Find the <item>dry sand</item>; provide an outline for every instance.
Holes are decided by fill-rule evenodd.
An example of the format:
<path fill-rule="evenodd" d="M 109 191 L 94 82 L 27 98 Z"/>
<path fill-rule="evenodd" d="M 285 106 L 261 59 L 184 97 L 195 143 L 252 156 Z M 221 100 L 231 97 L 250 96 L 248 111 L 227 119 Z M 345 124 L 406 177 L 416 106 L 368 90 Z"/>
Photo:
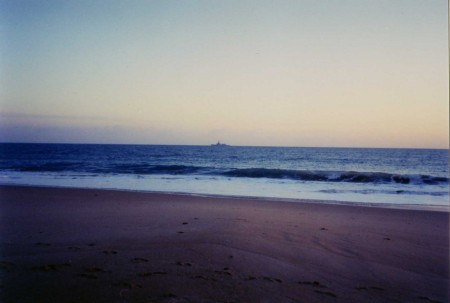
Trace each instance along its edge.
<path fill-rule="evenodd" d="M 388 209 L 368 207 L 206 197 L 99 190 L 2 186 L 0 190 L 1 265 L 1 302 L 423 302 L 449 302 L 449 212 Z"/>

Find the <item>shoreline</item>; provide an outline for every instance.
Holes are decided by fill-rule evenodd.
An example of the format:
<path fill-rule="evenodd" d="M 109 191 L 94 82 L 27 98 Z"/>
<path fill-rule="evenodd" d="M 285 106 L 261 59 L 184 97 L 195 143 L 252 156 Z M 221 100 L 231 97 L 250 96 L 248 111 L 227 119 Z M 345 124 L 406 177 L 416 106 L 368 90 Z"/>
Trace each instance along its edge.
<path fill-rule="evenodd" d="M 293 203 L 308 204 L 331 205 L 336 205 L 362 207 L 390 209 L 409 210 L 423 211 L 450 212 L 450 204 L 446 206 L 438 205 L 410 204 L 363 202 L 342 201 L 336 200 L 303 199 L 275 197 L 255 196 L 231 195 L 227 195 L 200 193 L 161 191 L 157 191 L 134 189 L 103 188 L 87 187 L 76 187 L 52 185 L 33 185 L 11 184 L 0 184 L 0 192 L 2 187 L 37 188 L 42 188 L 53 189 L 51 188 L 63 189 L 90 190 L 94 190 L 120 192 L 125 192 L 149 194 L 169 195 L 180 196 L 188 196 L 203 198 L 231 199 L 236 200 L 252 200 L 269 201 L 277 203 Z"/>
<path fill-rule="evenodd" d="M 239 199 L 92 189 L 0 186 L 0 278 L 0 301 L 5 302 L 149 302 L 418 302 L 449 302 L 449 214 L 445 212 L 313 203 L 294 203 L 256 199 Z"/>

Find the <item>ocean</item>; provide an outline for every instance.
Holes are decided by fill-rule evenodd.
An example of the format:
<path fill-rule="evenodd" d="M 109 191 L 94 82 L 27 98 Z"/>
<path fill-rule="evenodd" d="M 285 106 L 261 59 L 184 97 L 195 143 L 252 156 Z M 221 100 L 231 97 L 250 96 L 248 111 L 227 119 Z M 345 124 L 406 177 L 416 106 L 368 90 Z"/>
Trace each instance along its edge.
<path fill-rule="evenodd" d="M 262 147 L 224 146 L 120 145 L 70 144 L 27 144 L 1 143 L 0 148 L 0 185 L 22 185 L 55 186 L 128 190 L 247 197 L 279 198 L 291 201 L 306 199 L 322 200 L 332 204 L 340 202 L 391 206 L 449 207 L 449 150 L 425 149 L 340 148 Z"/>

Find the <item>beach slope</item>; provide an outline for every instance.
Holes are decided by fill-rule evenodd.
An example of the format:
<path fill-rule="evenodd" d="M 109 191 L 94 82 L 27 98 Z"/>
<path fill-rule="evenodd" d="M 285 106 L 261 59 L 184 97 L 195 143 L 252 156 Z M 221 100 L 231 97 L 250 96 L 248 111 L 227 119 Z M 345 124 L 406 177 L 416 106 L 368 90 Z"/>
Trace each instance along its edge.
<path fill-rule="evenodd" d="M 0 186 L 0 302 L 423 302 L 448 302 L 449 268 L 449 212 L 392 209 L 371 207 L 289 202 L 249 199 L 219 198 L 104 190 Z"/>

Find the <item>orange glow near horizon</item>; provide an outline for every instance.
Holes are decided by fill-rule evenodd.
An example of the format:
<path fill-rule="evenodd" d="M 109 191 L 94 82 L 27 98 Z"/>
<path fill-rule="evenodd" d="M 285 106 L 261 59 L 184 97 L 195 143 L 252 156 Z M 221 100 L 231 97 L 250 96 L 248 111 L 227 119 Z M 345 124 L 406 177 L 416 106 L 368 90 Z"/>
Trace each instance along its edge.
<path fill-rule="evenodd" d="M 265 3 L 232 1 L 221 3 L 205 1 L 187 2 L 130 2 L 125 5 L 114 2 L 106 9 L 99 0 L 88 6 L 76 1 L 64 3 L 50 2 L 38 6 L 32 1 L 7 1 L 2 4 L 3 41 L 0 45 L 3 88 L 0 92 L 0 141 L 172 144 L 209 144 L 218 140 L 237 145 L 326 146 L 444 148 L 449 147 L 449 103 L 447 1 L 370 2 L 350 1 L 317 3 L 308 1 L 290 2 L 281 1 Z"/>

